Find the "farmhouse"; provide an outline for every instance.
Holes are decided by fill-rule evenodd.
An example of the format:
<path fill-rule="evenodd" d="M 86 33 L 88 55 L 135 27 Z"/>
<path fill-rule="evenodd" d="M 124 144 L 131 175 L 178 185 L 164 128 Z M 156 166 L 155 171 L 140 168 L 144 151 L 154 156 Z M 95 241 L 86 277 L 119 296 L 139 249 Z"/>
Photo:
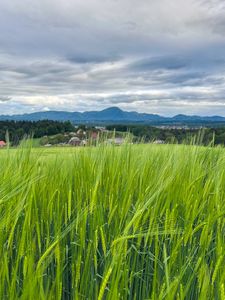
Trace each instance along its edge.
<path fill-rule="evenodd" d="M 81 142 L 81 140 L 77 137 L 73 137 L 69 140 L 68 144 L 72 145 L 73 146 L 80 146 Z"/>
<path fill-rule="evenodd" d="M 70 131 L 69 136 L 75 137 L 73 136 L 76 136 L 76 132 L 71 132 Z"/>
<path fill-rule="evenodd" d="M 6 143 L 4 141 L 0 140 L 0 148 L 2 148 L 6 146 Z"/>

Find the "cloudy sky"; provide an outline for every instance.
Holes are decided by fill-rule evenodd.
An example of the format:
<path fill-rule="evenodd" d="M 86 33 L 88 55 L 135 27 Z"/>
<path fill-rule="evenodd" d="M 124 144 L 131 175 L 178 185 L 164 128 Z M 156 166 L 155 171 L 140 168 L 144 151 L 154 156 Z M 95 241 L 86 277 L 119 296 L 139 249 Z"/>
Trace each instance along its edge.
<path fill-rule="evenodd" d="M 225 0 L 29 0 L 0 0 L 0 114 L 9 114 L 48 110 L 60 110 L 75 111 L 98 110 L 113 106 L 128 110 L 153 113 L 169 116 L 180 113 L 206 115 L 225 115 Z"/>

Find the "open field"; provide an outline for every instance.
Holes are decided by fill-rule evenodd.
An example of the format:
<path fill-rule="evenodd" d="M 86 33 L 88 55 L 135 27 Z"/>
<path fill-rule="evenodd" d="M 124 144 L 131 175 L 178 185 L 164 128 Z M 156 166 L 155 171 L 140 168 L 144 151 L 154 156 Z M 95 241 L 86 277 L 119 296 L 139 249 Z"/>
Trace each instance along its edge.
<path fill-rule="evenodd" d="M 221 148 L 212 148 L 178 145 L 125 145 L 120 147 L 106 146 L 87 148 L 32 149 L 25 147 L 18 149 L 0 150 L 0 283 L 0 299 L 108 299 L 112 300 L 123 299 L 156 299 L 225 299 L 225 150 Z"/>

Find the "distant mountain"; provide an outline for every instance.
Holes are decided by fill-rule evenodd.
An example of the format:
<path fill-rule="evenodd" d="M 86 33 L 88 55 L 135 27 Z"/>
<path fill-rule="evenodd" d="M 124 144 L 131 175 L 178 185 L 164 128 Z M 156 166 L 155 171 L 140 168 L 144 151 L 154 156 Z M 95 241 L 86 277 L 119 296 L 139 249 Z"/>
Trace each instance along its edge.
<path fill-rule="evenodd" d="M 172 124 L 183 123 L 211 123 L 218 122 L 225 123 L 225 117 L 215 116 L 208 116 L 204 117 L 200 116 L 177 115 L 171 118 L 162 116 L 155 114 L 140 113 L 133 111 L 130 112 L 122 110 L 117 107 L 111 107 L 100 111 L 89 111 L 81 113 L 81 112 L 50 111 L 42 112 L 37 112 L 28 114 L 14 115 L 0 115 L 0 120 L 13 120 L 17 121 L 22 120 L 28 121 L 49 120 L 66 121 L 68 120 L 74 123 L 92 123 L 90 124 L 99 123 L 136 123 L 157 124 L 161 124 L 168 123 Z"/>
<path fill-rule="evenodd" d="M 212 122 L 223 122 L 225 121 L 225 117 L 217 116 L 203 116 L 193 115 L 191 116 L 181 114 L 177 115 L 170 119 L 182 122 L 183 120 L 184 122 L 191 121 L 195 121 Z"/>

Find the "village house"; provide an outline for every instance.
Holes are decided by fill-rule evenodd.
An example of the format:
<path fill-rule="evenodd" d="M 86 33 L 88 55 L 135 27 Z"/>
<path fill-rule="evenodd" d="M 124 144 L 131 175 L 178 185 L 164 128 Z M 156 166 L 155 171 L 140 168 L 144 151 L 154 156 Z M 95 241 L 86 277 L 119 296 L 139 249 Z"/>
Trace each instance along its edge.
<path fill-rule="evenodd" d="M 106 127 L 100 126 L 95 126 L 96 129 L 101 132 L 107 132 Z"/>
<path fill-rule="evenodd" d="M 156 140 L 152 143 L 155 144 L 165 144 L 165 141 L 161 140 Z"/>
<path fill-rule="evenodd" d="M 0 144 L 0 148 L 2 148 L 6 146 L 7 144 L 3 141 L 1 139 Z"/>
<path fill-rule="evenodd" d="M 74 146 L 80 146 L 81 142 L 81 140 L 77 137 L 73 137 L 69 140 L 68 144 Z"/>
<path fill-rule="evenodd" d="M 80 139 L 82 139 L 86 137 L 86 131 L 85 131 L 81 129 L 79 129 L 76 134 Z"/>
<path fill-rule="evenodd" d="M 109 144 L 113 144 L 117 146 L 118 146 L 122 145 L 125 141 L 125 139 L 120 137 L 115 137 L 117 138 L 108 139 L 107 142 Z"/>
<path fill-rule="evenodd" d="M 95 132 L 95 131 L 91 133 L 91 139 L 96 140 L 98 137 L 98 132 Z"/>
<path fill-rule="evenodd" d="M 74 136 L 72 137 L 76 136 L 76 132 L 71 132 L 70 131 L 69 136 Z"/>
<path fill-rule="evenodd" d="M 82 146 L 86 146 L 87 145 L 87 141 L 86 140 L 82 140 L 80 145 Z"/>
<path fill-rule="evenodd" d="M 78 136 L 79 135 L 86 135 L 86 132 L 84 130 L 80 129 L 77 131 Z"/>

